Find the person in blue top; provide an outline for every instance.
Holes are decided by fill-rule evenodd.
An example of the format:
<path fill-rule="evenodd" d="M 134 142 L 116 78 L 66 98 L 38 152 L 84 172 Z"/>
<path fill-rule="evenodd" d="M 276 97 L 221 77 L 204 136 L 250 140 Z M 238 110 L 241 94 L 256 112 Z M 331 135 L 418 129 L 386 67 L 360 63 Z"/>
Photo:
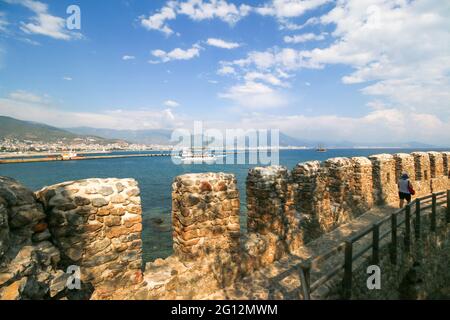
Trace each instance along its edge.
<path fill-rule="evenodd" d="M 400 178 L 398 182 L 399 194 L 400 201 L 399 205 L 402 209 L 404 205 L 404 200 L 406 200 L 408 204 L 409 203 L 411 202 L 411 197 L 414 192 L 412 186 L 411 181 L 410 183 L 409 177 L 407 173 L 403 173 Z"/>

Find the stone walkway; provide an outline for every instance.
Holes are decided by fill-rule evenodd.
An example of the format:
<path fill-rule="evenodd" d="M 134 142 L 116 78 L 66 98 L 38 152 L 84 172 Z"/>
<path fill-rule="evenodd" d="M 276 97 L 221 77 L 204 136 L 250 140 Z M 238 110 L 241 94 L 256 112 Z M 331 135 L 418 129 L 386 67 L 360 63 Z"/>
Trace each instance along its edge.
<path fill-rule="evenodd" d="M 300 251 L 292 255 L 283 258 L 269 266 L 265 267 L 242 279 L 232 287 L 229 287 L 219 291 L 218 290 L 215 294 L 199 298 L 209 299 L 302 299 L 299 273 L 295 266 L 304 259 L 324 254 L 343 243 L 349 237 L 396 211 L 398 208 L 390 207 L 378 207 L 369 211 L 348 223 L 345 224 L 302 247 Z M 311 269 L 311 284 L 335 267 L 344 262 L 344 252 L 343 247 L 337 253 Z M 353 255 L 372 242 L 372 233 L 370 233 L 354 244 Z M 324 296 L 329 289 L 327 285 L 323 285 L 313 293 L 312 298 Z M 390 228 L 390 222 L 385 222 L 380 229 L 380 235 Z M 390 242 L 390 236 L 388 236 L 380 242 L 380 247 Z M 343 275 L 338 275 L 330 281 L 341 281 Z M 368 250 L 365 255 L 371 255 L 371 250 Z"/>

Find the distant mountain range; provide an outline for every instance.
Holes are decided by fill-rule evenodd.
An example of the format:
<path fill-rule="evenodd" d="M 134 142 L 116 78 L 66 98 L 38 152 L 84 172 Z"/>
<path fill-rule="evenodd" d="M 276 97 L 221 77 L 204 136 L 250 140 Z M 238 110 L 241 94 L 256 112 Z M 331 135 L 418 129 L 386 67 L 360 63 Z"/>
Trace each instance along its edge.
<path fill-rule="evenodd" d="M 62 129 L 39 123 L 20 120 L 4 116 L 0 116 L 0 139 L 13 139 L 23 141 L 27 140 L 32 141 L 50 143 L 61 141 L 71 143 L 83 140 L 93 144 L 106 144 L 121 141 L 118 139 L 110 139 L 101 137 L 94 135 L 84 135 L 78 134 Z"/>
<path fill-rule="evenodd" d="M 107 129 L 84 127 L 66 128 L 62 129 L 40 123 L 18 120 L 10 117 L 0 116 L 0 139 L 5 138 L 24 140 L 48 142 L 64 141 L 71 142 L 82 139 L 88 140 L 92 143 L 104 144 L 116 142 L 127 142 L 141 144 L 154 144 L 167 145 L 171 144 L 170 138 L 173 130 L 163 129 L 125 130 Z M 435 148 L 438 146 L 417 142 L 398 142 L 376 143 L 357 143 L 350 141 L 325 141 L 301 139 L 280 132 L 279 141 L 280 146 L 289 146 L 314 148 L 321 144 L 327 148 L 373 148 L 377 147 L 384 148 L 392 148 L 396 147 L 403 148 Z"/>
<path fill-rule="evenodd" d="M 65 130 L 69 131 L 76 134 L 85 135 L 91 135 L 100 136 L 109 139 L 121 139 L 132 143 L 143 144 L 157 144 L 166 145 L 170 144 L 170 140 L 172 132 L 172 130 L 160 129 L 132 130 L 124 130 L 108 129 L 85 127 L 76 127 L 74 128 L 66 128 Z"/>
<path fill-rule="evenodd" d="M 156 144 L 167 145 L 172 144 L 170 140 L 172 132 L 172 130 L 162 129 L 130 130 L 100 129 L 85 127 L 78 127 L 74 128 L 67 128 L 66 130 L 77 134 L 101 136 L 102 137 L 112 139 L 122 139 L 133 143 L 144 144 Z M 279 141 L 280 146 L 287 147 L 288 146 L 314 148 L 320 145 L 322 145 L 328 148 L 347 148 L 364 147 L 373 148 L 377 147 L 392 148 L 396 147 L 403 148 L 437 148 L 433 145 L 417 142 L 399 142 L 377 143 L 357 143 L 349 141 L 326 141 L 299 139 L 280 132 Z M 270 144 L 270 135 L 268 141 Z"/>

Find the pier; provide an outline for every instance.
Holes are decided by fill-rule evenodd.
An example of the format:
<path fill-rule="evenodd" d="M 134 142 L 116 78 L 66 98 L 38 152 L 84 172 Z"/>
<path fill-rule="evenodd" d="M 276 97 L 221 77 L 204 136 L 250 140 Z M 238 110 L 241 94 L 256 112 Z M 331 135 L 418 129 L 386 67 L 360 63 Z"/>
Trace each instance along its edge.
<path fill-rule="evenodd" d="M 32 158 L 10 159 L 0 159 L 0 164 L 17 163 L 43 162 L 58 161 L 67 161 L 84 160 L 107 159 L 127 158 L 136 157 L 154 157 L 171 156 L 171 153 L 162 153 L 158 154 L 138 154 L 118 155 L 84 156 L 79 156 L 73 157 L 69 159 L 64 159 L 61 157 L 56 156 L 52 157 Z"/>
<path fill-rule="evenodd" d="M 142 154 L 110 155 L 112 154 L 106 155 L 84 156 L 75 156 L 67 159 L 57 155 L 49 156 L 51 155 L 46 155 L 42 157 L 27 157 L 11 159 L 4 158 L 0 158 L 0 164 L 25 163 L 40 162 L 63 161 L 87 160 L 106 159 L 130 158 L 143 157 L 169 157 L 173 154 L 169 152 L 167 153 Z M 229 154 L 237 154 L 241 152 L 236 151 L 227 151 L 222 153 L 220 153 L 224 155 Z"/>

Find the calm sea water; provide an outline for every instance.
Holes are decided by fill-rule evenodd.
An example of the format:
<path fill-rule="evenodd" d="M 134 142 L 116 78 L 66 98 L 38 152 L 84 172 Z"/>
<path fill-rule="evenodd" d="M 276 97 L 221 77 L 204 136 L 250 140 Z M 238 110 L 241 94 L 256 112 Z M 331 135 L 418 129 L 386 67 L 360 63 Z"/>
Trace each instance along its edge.
<path fill-rule="evenodd" d="M 245 215 L 245 182 L 248 170 L 256 165 L 177 165 L 173 164 L 170 157 L 144 157 L 138 158 L 103 159 L 84 161 L 65 161 L 34 163 L 0 164 L 0 176 L 8 176 L 18 180 L 33 190 L 37 190 L 43 187 L 65 181 L 96 177 L 101 178 L 115 177 L 120 178 L 135 178 L 140 184 L 143 212 L 143 248 L 145 261 L 150 261 L 160 257 L 166 257 L 172 253 L 171 226 L 171 185 L 175 176 L 187 173 L 210 172 L 221 172 L 234 173 L 237 177 L 242 206 L 241 211 L 242 215 L 241 224 L 244 230 L 246 222 Z M 312 160 L 324 160 L 334 157 L 368 156 L 373 154 L 384 153 L 411 152 L 417 150 L 405 149 L 332 149 L 324 153 L 318 153 L 313 150 L 280 150 L 280 164 L 292 169 L 297 163 Z M 154 223 L 155 217 L 163 220 L 162 224 Z"/>

